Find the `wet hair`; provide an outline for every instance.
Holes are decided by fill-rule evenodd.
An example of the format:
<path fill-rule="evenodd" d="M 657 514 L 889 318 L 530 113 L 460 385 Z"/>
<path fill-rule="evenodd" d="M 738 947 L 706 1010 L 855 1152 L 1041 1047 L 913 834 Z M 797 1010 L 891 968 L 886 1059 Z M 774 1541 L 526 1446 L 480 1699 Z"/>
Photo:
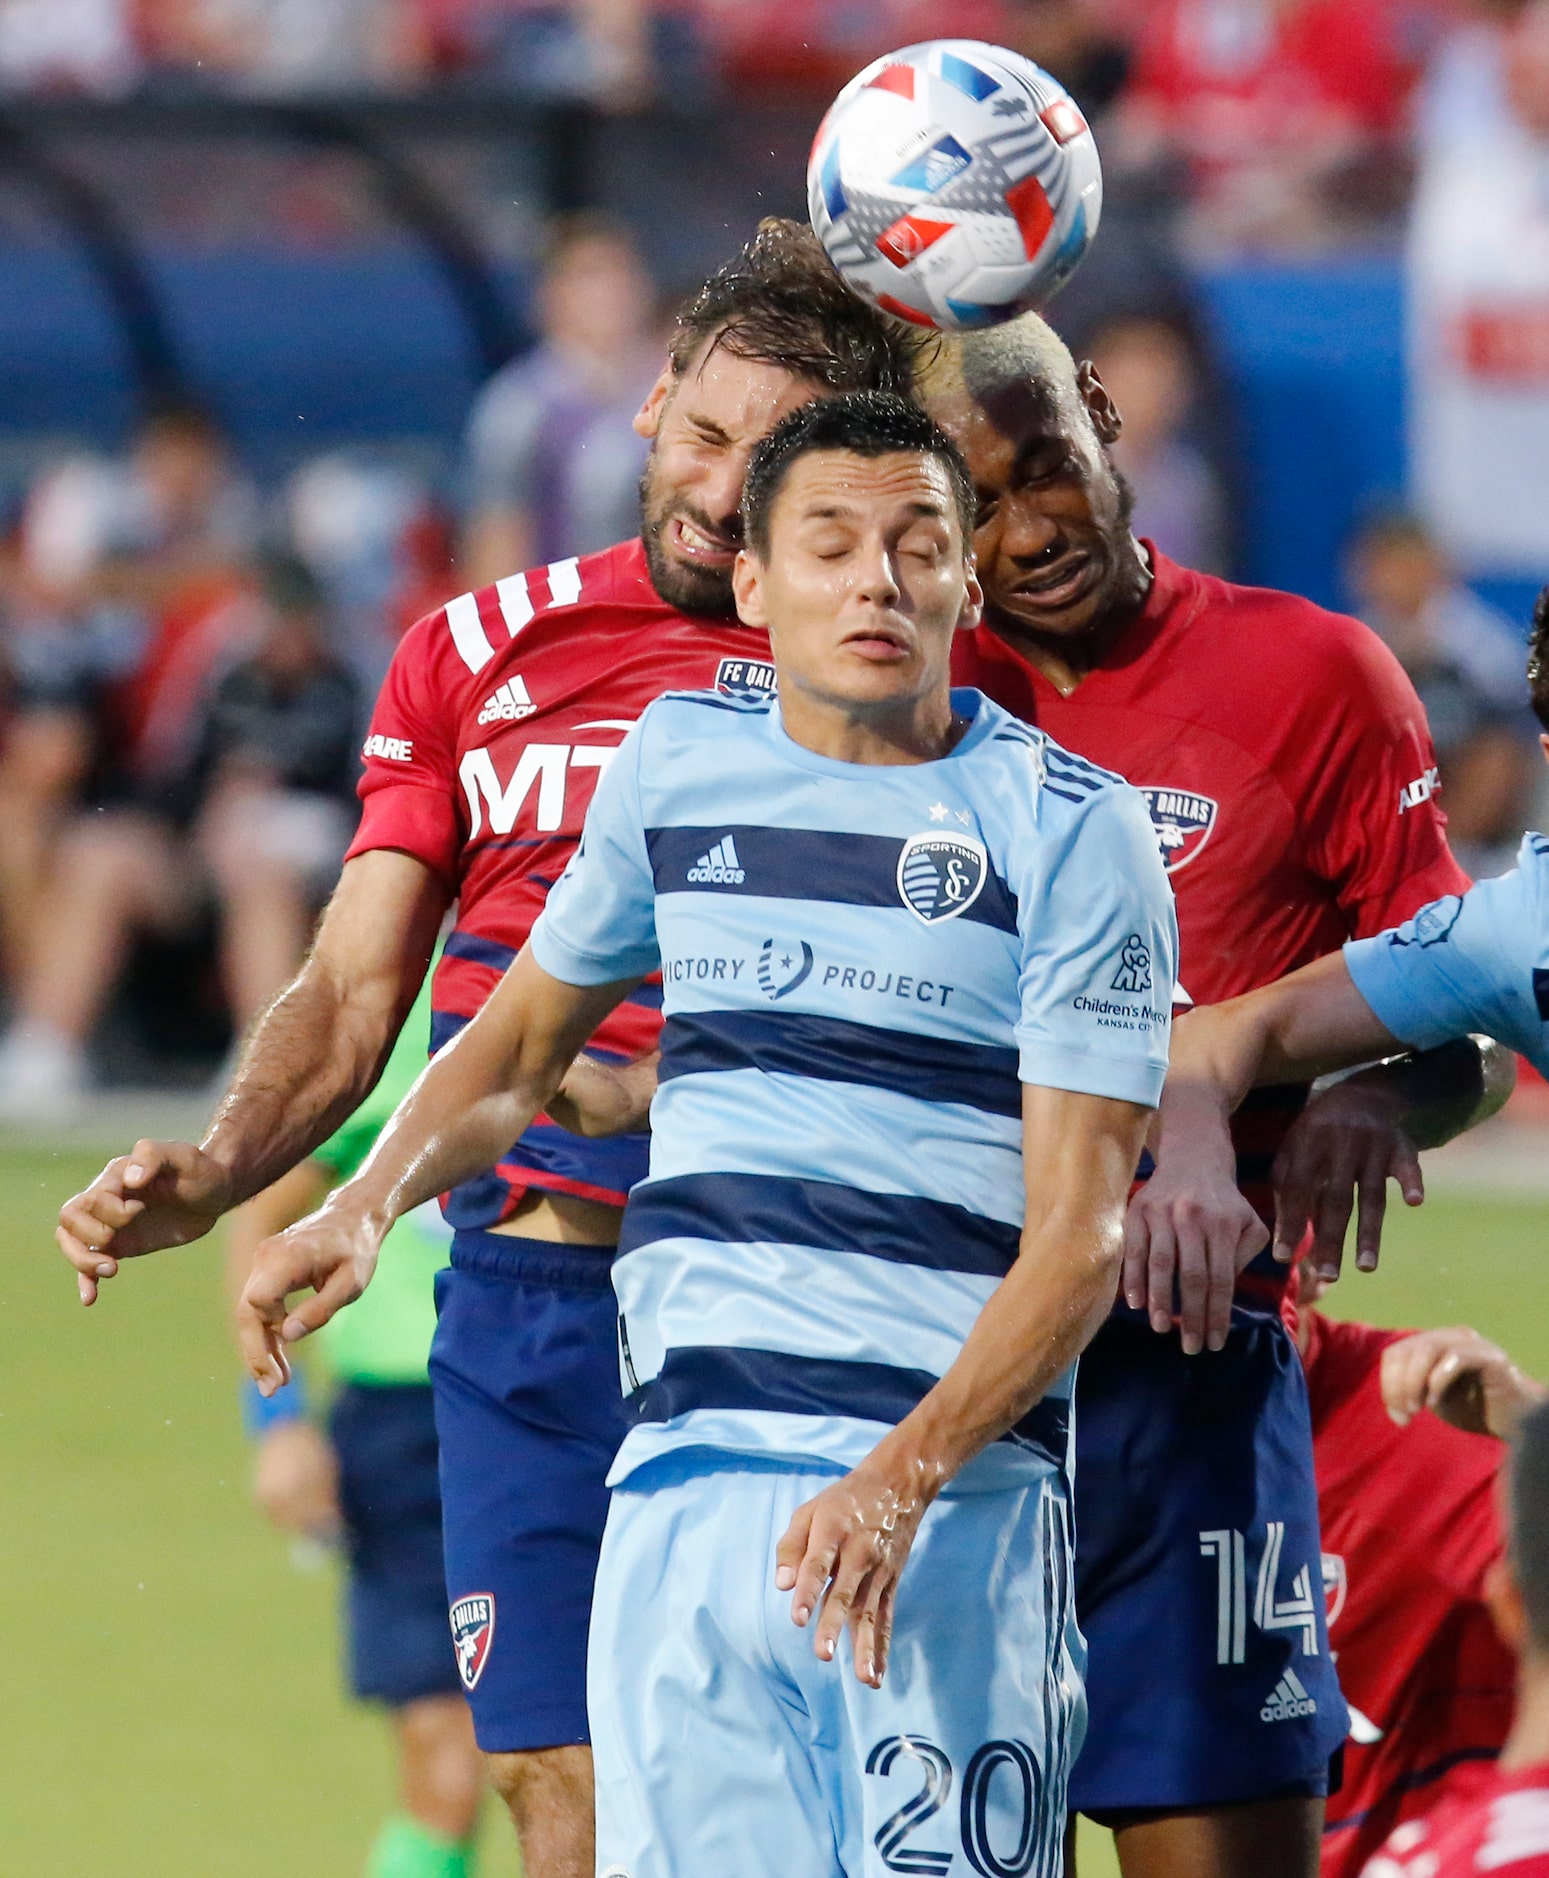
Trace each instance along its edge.
<path fill-rule="evenodd" d="M 833 394 L 870 390 L 911 396 L 920 341 L 901 323 L 879 313 L 844 286 L 812 231 L 787 218 L 765 217 L 750 243 L 677 308 L 669 350 L 674 373 L 683 375 L 710 344 L 740 358 L 778 366 Z"/>
<path fill-rule="evenodd" d="M 1528 642 L 1527 675 L 1531 708 L 1544 730 L 1549 732 L 1549 585 L 1539 593 L 1534 607 Z"/>
<path fill-rule="evenodd" d="M 982 331 L 940 336 L 931 342 L 920 371 L 928 391 L 962 390 L 974 403 L 983 403 L 1007 387 L 1032 382 L 1044 385 L 1054 399 L 1082 408 L 1073 356 L 1054 330 L 1035 312 Z"/>
<path fill-rule="evenodd" d="M 971 539 L 976 506 L 973 484 L 964 459 L 951 439 L 917 404 L 886 392 L 864 392 L 813 401 L 792 412 L 754 448 L 745 482 L 742 506 L 744 537 L 759 559 L 767 559 L 773 505 L 795 461 L 819 451 L 840 451 L 872 459 L 895 454 L 920 454 L 939 462 L 946 471 L 965 546 Z"/>
<path fill-rule="evenodd" d="M 1509 1476 L 1509 1558 L 1524 1605 L 1531 1641 L 1537 1650 L 1549 1653 L 1549 1403 L 1538 1406 L 1523 1418 L 1514 1437 Z"/>

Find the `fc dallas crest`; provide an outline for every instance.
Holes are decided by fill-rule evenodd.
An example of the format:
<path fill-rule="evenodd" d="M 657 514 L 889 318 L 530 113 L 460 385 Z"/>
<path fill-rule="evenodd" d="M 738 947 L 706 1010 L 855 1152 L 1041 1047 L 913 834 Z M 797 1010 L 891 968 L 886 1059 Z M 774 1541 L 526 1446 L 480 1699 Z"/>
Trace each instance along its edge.
<path fill-rule="evenodd" d="M 490 1594 L 476 1594 L 459 1599 L 450 1606 L 449 1619 L 459 1673 L 466 1689 L 470 1692 L 476 1687 L 489 1656 L 495 1625 L 495 1597 Z"/>
<path fill-rule="evenodd" d="M 1161 786 L 1141 786 L 1140 790 L 1150 814 L 1165 869 L 1169 874 L 1176 872 L 1196 857 L 1209 839 L 1217 819 L 1218 805 L 1215 800 L 1192 791 Z"/>

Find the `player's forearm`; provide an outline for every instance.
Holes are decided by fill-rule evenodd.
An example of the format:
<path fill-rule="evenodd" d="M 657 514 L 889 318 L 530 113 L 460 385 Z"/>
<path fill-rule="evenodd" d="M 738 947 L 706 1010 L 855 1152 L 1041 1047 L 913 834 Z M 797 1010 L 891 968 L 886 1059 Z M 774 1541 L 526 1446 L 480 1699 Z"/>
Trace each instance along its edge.
<path fill-rule="evenodd" d="M 1122 1260 L 1122 1206 L 1114 1206 L 1100 1222 L 1087 1218 L 1057 1218 L 1025 1244 L 1014 1268 L 984 1306 L 955 1363 L 904 1421 L 878 1445 L 872 1458 L 903 1471 L 926 1499 L 933 1498 L 969 1461 L 1022 1420 L 1077 1357 L 1111 1310 Z"/>
<path fill-rule="evenodd" d="M 350 1115 L 375 1084 L 401 1024 L 408 1003 L 353 988 L 311 960 L 259 1022 L 243 1050 L 236 1074 L 200 1145 L 226 1169 L 231 1184 L 227 1205 L 237 1204 L 264 1190 L 317 1148 Z"/>

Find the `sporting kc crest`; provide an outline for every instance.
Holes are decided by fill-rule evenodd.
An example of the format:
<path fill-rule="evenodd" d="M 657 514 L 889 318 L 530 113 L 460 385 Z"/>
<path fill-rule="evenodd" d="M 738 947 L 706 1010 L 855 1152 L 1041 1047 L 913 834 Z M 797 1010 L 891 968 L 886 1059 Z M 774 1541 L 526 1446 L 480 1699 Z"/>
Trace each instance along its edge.
<path fill-rule="evenodd" d="M 1145 786 L 1140 789 L 1150 814 L 1165 869 L 1168 873 L 1175 872 L 1195 858 L 1208 840 L 1216 822 L 1218 807 L 1216 800 L 1191 791 L 1157 786 Z"/>
<path fill-rule="evenodd" d="M 489 1655 L 495 1624 L 495 1598 L 488 1594 L 477 1594 L 460 1599 L 450 1606 L 449 1617 L 458 1669 L 465 1688 L 470 1692 L 476 1687 Z"/>
<path fill-rule="evenodd" d="M 926 924 L 936 923 L 963 913 L 979 895 L 989 870 L 986 851 L 981 843 L 970 836 L 925 833 L 910 838 L 901 850 L 897 870 L 898 889 L 903 902 Z"/>

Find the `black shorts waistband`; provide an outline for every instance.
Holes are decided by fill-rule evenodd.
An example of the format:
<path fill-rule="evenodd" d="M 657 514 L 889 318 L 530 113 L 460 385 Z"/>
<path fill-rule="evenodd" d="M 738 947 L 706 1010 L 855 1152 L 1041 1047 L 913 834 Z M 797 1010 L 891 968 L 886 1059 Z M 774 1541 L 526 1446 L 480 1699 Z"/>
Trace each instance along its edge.
<path fill-rule="evenodd" d="M 550 1242 L 478 1229 L 455 1232 L 449 1260 L 455 1270 L 508 1280 L 586 1290 L 611 1289 L 611 1268 L 616 1246 Z"/>

